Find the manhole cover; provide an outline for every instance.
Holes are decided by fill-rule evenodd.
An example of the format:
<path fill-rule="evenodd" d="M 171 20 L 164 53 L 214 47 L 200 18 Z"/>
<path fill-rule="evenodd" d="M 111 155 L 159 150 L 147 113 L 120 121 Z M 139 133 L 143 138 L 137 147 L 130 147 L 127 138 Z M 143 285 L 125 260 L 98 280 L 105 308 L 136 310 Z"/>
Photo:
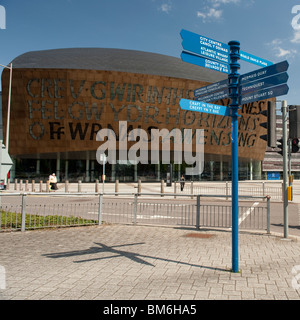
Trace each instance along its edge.
<path fill-rule="evenodd" d="M 186 234 L 185 237 L 194 238 L 200 238 L 205 239 L 213 237 L 215 235 L 210 234 L 206 234 L 194 233 L 188 233 L 190 234 Z"/>

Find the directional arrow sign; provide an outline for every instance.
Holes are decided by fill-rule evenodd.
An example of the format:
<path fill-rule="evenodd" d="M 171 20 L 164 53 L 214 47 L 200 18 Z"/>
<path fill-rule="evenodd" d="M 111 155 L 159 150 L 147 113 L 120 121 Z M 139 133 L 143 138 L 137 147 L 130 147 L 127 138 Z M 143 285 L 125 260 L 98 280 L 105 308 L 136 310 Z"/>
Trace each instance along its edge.
<path fill-rule="evenodd" d="M 286 72 L 288 69 L 289 65 L 287 61 L 282 61 L 282 62 L 263 68 L 257 70 L 240 76 L 239 80 L 240 84 L 239 90 L 241 95 L 247 95 L 251 92 L 254 92 L 284 84 L 288 81 L 289 77 Z M 207 86 L 199 88 L 194 91 L 194 95 L 197 101 L 207 102 L 211 102 L 219 100 L 228 98 L 229 93 L 228 90 L 228 79 L 211 84 Z"/>
<path fill-rule="evenodd" d="M 181 30 L 181 36 L 183 40 L 182 43 L 184 50 L 192 52 L 211 59 L 224 63 L 228 64 L 230 63 L 229 54 L 229 46 L 222 43 L 206 37 L 190 32 L 186 30 Z"/>
<path fill-rule="evenodd" d="M 199 88 L 194 91 L 194 96 L 196 97 L 209 94 L 210 93 L 223 90 L 228 88 L 228 79 L 226 79 L 209 85 L 204 87 Z"/>
<path fill-rule="evenodd" d="M 211 102 L 216 101 L 221 99 L 225 99 L 228 98 L 229 92 L 228 88 L 227 90 L 226 88 L 225 90 L 214 92 L 207 95 L 196 97 L 197 102 L 198 101 L 207 102 Z"/>
<path fill-rule="evenodd" d="M 197 101 L 207 102 L 211 102 L 216 101 L 222 99 L 228 98 L 229 91 L 228 88 L 228 79 L 226 79 L 219 82 L 214 83 L 210 85 L 196 89 L 194 92 L 194 96 L 195 96 Z"/>
<path fill-rule="evenodd" d="M 243 95 L 254 91 L 258 91 L 264 89 L 276 86 L 282 84 L 286 83 L 289 77 L 287 73 L 285 72 L 270 77 L 264 78 L 260 80 L 249 82 L 240 86 L 240 91 L 238 92 Z"/>
<path fill-rule="evenodd" d="M 180 105 L 181 109 L 190 111 L 194 111 L 204 113 L 219 115 L 226 116 L 230 116 L 230 108 L 223 106 L 212 104 L 197 101 L 184 99 L 180 99 Z"/>
<path fill-rule="evenodd" d="M 207 68 L 224 73 L 229 74 L 230 72 L 229 65 L 221 63 L 208 59 L 203 58 L 186 52 L 182 52 L 181 57 L 182 61 L 196 65 L 206 68 Z"/>
<path fill-rule="evenodd" d="M 240 85 L 241 85 L 248 82 L 257 80 L 265 78 L 279 73 L 286 72 L 288 69 L 289 65 L 287 61 L 284 61 L 258 70 L 256 70 L 240 76 L 239 81 Z"/>
<path fill-rule="evenodd" d="M 258 57 L 251 54 L 247 53 L 243 51 L 240 51 L 240 59 L 247 62 L 261 66 L 268 66 L 273 65 L 273 63 L 264 59 Z"/>
<path fill-rule="evenodd" d="M 180 33 L 183 40 L 182 43 L 184 50 L 189 51 L 194 53 L 226 64 L 230 64 L 230 49 L 229 45 L 194 33 L 186 30 L 182 29 Z M 271 62 L 266 60 L 240 50 L 240 59 L 260 66 L 265 67 L 274 64 Z"/>
<path fill-rule="evenodd" d="M 283 84 L 275 87 L 264 89 L 265 90 L 256 91 L 252 93 L 246 94 L 240 97 L 240 102 L 239 100 L 240 105 L 257 101 L 273 98 L 279 96 L 285 95 L 289 92 L 289 88 L 287 84 Z"/>

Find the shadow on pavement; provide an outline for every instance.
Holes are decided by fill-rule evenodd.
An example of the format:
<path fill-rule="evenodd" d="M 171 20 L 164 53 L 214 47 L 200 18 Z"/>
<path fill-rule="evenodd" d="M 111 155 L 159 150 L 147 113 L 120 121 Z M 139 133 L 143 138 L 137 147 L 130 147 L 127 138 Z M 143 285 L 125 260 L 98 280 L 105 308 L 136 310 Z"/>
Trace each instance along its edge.
<path fill-rule="evenodd" d="M 163 261 L 176 263 L 177 264 L 186 265 L 194 267 L 204 268 L 214 270 L 228 272 L 231 270 L 221 268 L 211 267 L 200 265 L 193 264 L 181 261 L 174 260 L 165 258 L 156 257 L 120 250 L 114 248 L 146 244 L 144 243 L 139 243 L 127 244 L 112 246 L 107 246 L 101 243 L 95 243 L 98 247 L 91 247 L 88 249 L 63 252 L 45 254 L 41 255 L 50 258 L 55 258 L 53 259 L 62 258 L 77 256 L 92 255 L 100 253 L 108 252 L 114 255 L 103 257 L 99 257 L 73 261 L 75 263 L 81 263 L 99 260 L 109 259 L 114 258 L 121 257 L 125 257 L 137 263 L 144 264 L 150 266 L 155 267 L 155 265 L 150 263 L 143 259 L 144 258 Z"/>

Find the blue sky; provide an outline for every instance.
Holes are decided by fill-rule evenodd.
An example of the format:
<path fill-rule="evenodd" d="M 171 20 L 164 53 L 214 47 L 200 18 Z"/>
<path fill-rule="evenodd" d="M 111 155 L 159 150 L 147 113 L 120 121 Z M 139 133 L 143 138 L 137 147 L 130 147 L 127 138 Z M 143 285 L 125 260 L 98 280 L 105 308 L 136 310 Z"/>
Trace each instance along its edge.
<path fill-rule="evenodd" d="M 0 4 L 6 9 L 6 29 L 0 29 L 0 64 L 7 65 L 17 56 L 28 51 L 59 48 L 82 47 L 98 47 L 131 49 L 152 52 L 174 56 L 179 58 L 182 50 L 180 32 L 181 28 L 226 43 L 231 40 L 237 40 L 241 42 L 241 50 L 245 51 L 275 63 L 285 60 L 289 62 L 289 95 L 278 98 L 287 100 L 289 104 L 300 104 L 300 78 L 298 74 L 300 70 L 300 0 L 271 1 L 267 0 L 89 0 L 0 0 Z M 241 74 L 260 68 L 245 62 L 241 62 Z M 297 14 L 299 12 L 299 27 Z"/>

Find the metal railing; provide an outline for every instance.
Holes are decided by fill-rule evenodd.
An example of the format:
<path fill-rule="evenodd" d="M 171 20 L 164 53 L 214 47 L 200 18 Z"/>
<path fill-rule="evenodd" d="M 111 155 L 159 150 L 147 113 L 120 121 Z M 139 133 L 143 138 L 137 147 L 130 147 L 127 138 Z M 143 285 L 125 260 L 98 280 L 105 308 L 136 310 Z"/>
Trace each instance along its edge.
<path fill-rule="evenodd" d="M 272 196 L 272 201 L 283 201 L 283 183 L 280 181 L 239 181 L 239 195 L 247 196 L 250 195 L 258 197 Z M 177 195 L 180 194 L 180 186 L 179 182 L 174 181 L 172 187 L 167 187 L 163 180 L 156 183 L 145 183 L 139 180 L 137 183 L 122 184 L 118 182 L 106 184 L 105 191 L 113 191 L 117 193 L 121 192 L 134 192 L 134 188 L 138 188 L 141 192 L 145 190 L 150 190 L 154 193 L 162 193 L 167 194 L 171 192 Z M 194 182 L 185 182 L 184 193 L 192 195 L 203 194 L 212 195 L 225 195 L 229 197 L 232 191 L 230 181 L 218 182 L 213 182 L 209 181 L 203 182 Z M 59 192 L 72 193 L 100 193 L 103 185 L 97 179 L 95 183 L 83 183 L 80 180 L 76 183 L 70 183 L 67 181 L 63 183 L 58 183 L 59 188 Z M 49 191 L 49 185 L 46 183 L 41 181 L 37 184 L 34 180 L 30 181 L 26 180 L 25 181 L 16 179 L 14 184 L 10 183 L 8 186 L 8 190 L 15 192 L 39 192 L 41 193 Z"/>
<path fill-rule="evenodd" d="M 256 182 L 254 181 L 250 183 L 239 182 L 239 195 L 246 196 L 250 194 L 256 197 L 260 197 L 271 196 L 273 200 L 283 201 L 283 182 Z M 214 182 L 212 183 L 208 182 L 204 184 L 197 182 L 186 183 L 186 192 L 196 194 L 203 194 L 226 195 L 227 197 L 232 194 L 232 189 L 231 182 L 222 182 L 218 183 Z"/>
<path fill-rule="evenodd" d="M 172 225 L 194 227 L 198 229 L 204 227 L 231 228 L 231 203 L 224 200 L 231 196 L 176 194 L 176 199 L 174 199 L 175 194 L 147 193 L 75 193 L 71 194 L 61 193 L 7 193 L 1 193 L 0 197 L 1 203 L 1 220 L 0 231 L 11 231 L 18 230 L 22 231 L 43 228 L 54 228 L 71 226 L 100 225 L 104 223 Z M 247 229 L 266 230 L 270 233 L 270 197 L 255 197 L 241 196 L 240 199 L 249 201 L 240 203 L 239 212 L 240 229 Z M 223 202 L 210 201 L 210 198 L 224 198 Z"/>

